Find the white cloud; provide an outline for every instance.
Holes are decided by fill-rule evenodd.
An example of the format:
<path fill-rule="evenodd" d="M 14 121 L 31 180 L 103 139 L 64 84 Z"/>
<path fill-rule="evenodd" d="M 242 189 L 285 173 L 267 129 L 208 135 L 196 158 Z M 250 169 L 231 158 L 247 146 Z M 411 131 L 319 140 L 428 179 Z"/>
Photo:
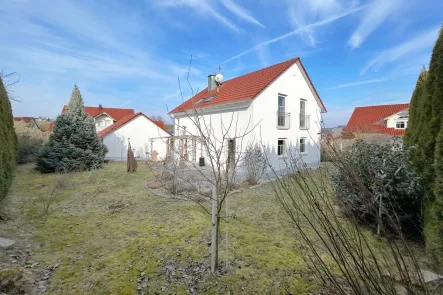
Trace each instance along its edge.
<path fill-rule="evenodd" d="M 418 54 L 431 49 L 434 45 L 437 38 L 440 27 L 435 27 L 419 35 L 414 38 L 407 41 L 389 49 L 384 50 L 366 64 L 362 69 L 360 73 L 361 75 L 365 73 L 370 70 L 377 72 L 386 64 L 392 63 L 398 60 L 411 54 Z"/>
<path fill-rule="evenodd" d="M 349 5 L 348 4 L 344 5 L 338 0 L 287 0 L 288 12 L 289 20 L 293 28 L 297 29 L 306 25 L 307 24 L 312 23 L 321 18 L 324 18 L 338 13 L 344 10 L 343 6 L 344 7 Z M 312 28 L 303 31 L 300 35 L 310 46 L 315 47 L 317 42 L 315 30 Z"/>
<path fill-rule="evenodd" d="M 336 89 L 352 87 L 362 85 L 368 84 L 377 83 L 383 82 L 389 80 L 386 78 L 379 78 L 377 79 L 373 79 L 369 80 L 359 81 L 348 83 L 337 85 L 332 87 L 324 88 L 327 89 Z"/>
<path fill-rule="evenodd" d="M 364 8 L 364 6 L 359 6 L 334 15 L 328 17 L 321 20 L 304 26 L 296 29 L 288 33 L 279 36 L 264 42 L 258 44 L 253 47 L 234 56 L 224 61 L 223 64 L 239 58 L 254 51 L 259 49 L 261 47 L 269 45 L 286 39 L 293 36 L 298 35 L 308 30 L 326 25 L 335 21 L 358 11 Z"/>
<path fill-rule="evenodd" d="M 192 9 L 202 16 L 209 16 L 217 20 L 218 22 L 237 33 L 241 33 L 243 31 L 230 20 L 215 9 L 211 6 L 209 2 L 205 0 L 169 0 L 167 1 L 160 1 L 159 4 L 163 6 L 175 8 L 184 7 L 188 7 Z"/>
<path fill-rule="evenodd" d="M 236 3 L 231 0 L 221 0 L 220 2 L 230 11 L 234 14 L 243 19 L 251 23 L 262 27 L 265 28 L 265 26 L 255 18 L 253 17 L 251 13 Z"/>
<path fill-rule="evenodd" d="M 391 17 L 394 12 L 399 10 L 399 6 L 403 3 L 399 0 L 376 0 L 368 7 L 363 15 L 361 22 L 348 41 L 348 45 L 353 49 L 358 48 L 365 41 L 368 36 L 372 33 L 384 22 Z"/>

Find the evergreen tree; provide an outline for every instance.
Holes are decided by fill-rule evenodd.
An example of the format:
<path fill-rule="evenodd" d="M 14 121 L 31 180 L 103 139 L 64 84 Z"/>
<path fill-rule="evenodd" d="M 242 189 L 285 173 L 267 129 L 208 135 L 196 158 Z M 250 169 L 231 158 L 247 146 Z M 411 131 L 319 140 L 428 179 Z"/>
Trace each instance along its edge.
<path fill-rule="evenodd" d="M 425 229 L 426 243 L 428 248 L 433 256 L 438 259 L 440 263 L 443 263 L 443 128 L 441 128 L 436 141 L 435 160 L 434 166 L 435 178 L 433 188 L 433 202 L 428 205 L 428 207 L 425 221 L 426 223 Z"/>
<path fill-rule="evenodd" d="M 43 148 L 37 160 L 37 168 L 40 172 L 45 173 L 60 171 L 87 170 L 100 167 L 108 150 L 97 135 L 93 119 L 84 112 L 83 100 L 77 86 L 75 86 L 73 92 L 67 111 L 58 116 L 55 122 L 53 131 L 47 143 Z"/>
<path fill-rule="evenodd" d="M 408 127 L 406 130 L 406 133 L 403 139 L 404 144 L 407 146 L 412 146 L 418 143 L 419 130 L 421 129 L 421 124 L 424 119 L 422 115 L 423 95 L 424 85 L 427 75 L 428 71 L 424 67 L 418 78 L 415 89 L 411 98 L 409 114 Z"/>
<path fill-rule="evenodd" d="M 441 183 L 442 179 L 441 148 L 443 122 L 443 30 L 440 30 L 439 36 L 433 50 L 428 73 L 425 78 L 424 87 L 418 101 L 418 104 L 411 105 L 412 111 L 416 117 L 412 119 L 417 123 L 413 128 L 411 123 L 412 131 L 407 139 L 407 144 L 412 144 L 416 143 L 415 159 L 414 164 L 416 170 L 422 177 L 426 188 L 424 230 L 426 241 L 426 246 L 439 262 L 443 264 L 443 229 L 442 218 L 443 198 Z"/>
<path fill-rule="evenodd" d="M 12 181 L 13 172 L 16 163 L 17 145 L 17 139 L 13 124 L 13 118 L 11 106 L 7 92 L 4 86 L 2 78 L 0 76 L 0 200 L 5 196 Z"/>
<path fill-rule="evenodd" d="M 84 102 L 81 94 L 79 89 L 77 85 L 74 85 L 74 88 L 72 92 L 70 100 L 67 107 L 67 112 L 71 114 L 75 117 L 82 119 L 80 120 L 84 120 L 88 117 L 89 117 L 86 113 L 84 109 Z"/>

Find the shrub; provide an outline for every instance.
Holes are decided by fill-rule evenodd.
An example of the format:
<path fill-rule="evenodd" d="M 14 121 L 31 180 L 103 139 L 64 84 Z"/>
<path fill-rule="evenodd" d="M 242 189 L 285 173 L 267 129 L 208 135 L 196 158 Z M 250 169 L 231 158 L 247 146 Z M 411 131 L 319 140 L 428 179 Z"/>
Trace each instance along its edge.
<path fill-rule="evenodd" d="M 30 128 L 26 122 L 20 121 L 18 122 L 14 122 L 14 126 L 18 141 L 18 153 L 17 160 L 18 164 L 23 164 L 33 162 L 35 162 L 37 157 L 45 143 L 46 143 L 50 134 L 46 132 L 43 132 L 36 128 Z"/>
<path fill-rule="evenodd" d="M 265 171 L 266 165 L 266 159 L 264 154 L 260 146 L 256 145 L 251 145 L 246 148 L 243 163 L 245 169 L 246 179 L 247 182 L 252 185 L 257 184 L 262 177 Z"/>
<path fill-rule="evenodd" d="M 17 138 L 14 130 L 11 106 L 7 92 L 4 86 L 2 79 L 0 75 L 0 200 L 5 196 L 12 181 L 13 172 L 16 163 L 17 143 Z"/>
<path fill-rule="evenodd" d="M 369 143 L 358 139 L 350 148 L 343 152 L 341 159 L 343 166 L 333 177 L 333 183 L 335 195 L 346 215 L 374 229 L 384 225 L 385 233 L 397 234 L 404 233 L 411 236 L 415 236 L 421 231 L 422 221 L 421 208 L 423 196 L 423 190 L 420 178 L 412 171 L 410 163 L 410 151 L 399 148 L 399 143 L 395 141 L 391 143 L 381 145 L 374 143 Z M 401 226 L 395 229 L 393 224 Z"/>

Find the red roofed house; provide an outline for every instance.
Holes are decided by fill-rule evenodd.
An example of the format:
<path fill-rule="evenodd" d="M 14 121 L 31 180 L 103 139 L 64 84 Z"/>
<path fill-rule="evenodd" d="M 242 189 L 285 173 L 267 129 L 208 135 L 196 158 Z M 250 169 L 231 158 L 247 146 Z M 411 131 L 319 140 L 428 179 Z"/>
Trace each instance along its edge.
<path fill-rule="evenodd" d="M 30 128 L 34 128 L 39 129 L 39 127 L 34 118 L 32 117 L 15 117 L 13 118 L 15 122 L 23 122 L 27 124 Z"/>
<path fill-rule="evenodd" d="M 85 107 L 85 112 L 92 117 L 93 117 L 96 125 L 97 135 L 102 138 L 103 142 L 108 148 L 106 159 L 118 161 L 126 161 L 127 155 L 128 140 L 130 141 L 135 157 L 141 159 L 161 160 L 166 159 L 171 135 L 164 127 L 164 123 L 160 121 L 154 121 L 142 113 L 135 113 L 133 109 L 109 108 L 105 108 L 100 105 L 97 107 Z M 67 109 L 66 104 L 62 111 L 64 113 Z"/>
<path fill-rule="evenodd" d="M 344 129 L 343 133 L 377 134 L 382 134 L 392 136 L 403 136 L 407 127 L 409 114 L 409 104 L 398 104 L 374 106 L 356 107 L 348 123 Z"/>
<path fill-rule="evenodd" d="M 105 108 L 100 105 L 95 107 L 86 106 L 84 109 L 87 114 L 94 118 L 96 124 L 96 128 L 97 132 L 102 130 L 116 122 L 124 117 L 135 113 L 133 109 L 111 108 Z M 65 112 L 67 109 L 66 104 L 63 108 L 62 112 Z"/>
<path fill-rule="evenodd" d="M 216 137 L 218 142 L 227 141 L 218 145 L 217 149 L 225 149 L 225 159 L 235 162 L 249 144 L 263 144 L 267 150 L 272 165 L 278 170 L 283 169 L 284 161 L 290 149 L 298 153 L 309 166 L 318 166 L 320 161 L 320 152 L 319 145 L 321 126 L 321 114 L 327 111 L 300 59 L 295 58 L 284 62 L 225 81 L 220 81 L 221 76 L 208 75 L 208 87 L 178 106 L 170 112 L 175 121 L 175 139 L 177 143 L 180 156 L 199 163 L 199 158 L 208 158 L 207 152 L 199 141 L 199 133 L 193 121 L 198 117 L 202 127 L 210 129 L 211 136 Z"/>

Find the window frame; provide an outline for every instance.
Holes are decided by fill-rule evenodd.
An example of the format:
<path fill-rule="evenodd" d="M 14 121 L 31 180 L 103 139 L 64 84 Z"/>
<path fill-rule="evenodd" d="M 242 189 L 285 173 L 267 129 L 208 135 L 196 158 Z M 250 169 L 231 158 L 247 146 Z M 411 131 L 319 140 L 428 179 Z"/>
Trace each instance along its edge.
<path fill-rule="evenodd" d="M 402 120 L 400 121 L 396 121 L 395 129 L 406 129 L 407 127 L 407 122 Z M 398 127 L 398 124 L 403 124 L 403 127 Z"/>
<path fill-rule="evenodd" d="M 307 154 L 307 148 L 308 138 L 306 137 L 300 137 L 299 140 L 299 152 L 302 156 L 303 155 Z M 302 144 L 302 139 L 304 142 L 303 141 L 304 151 L 301 150 Z"/>
<path fill-rule="evenodd" d="M 98 127 L 105 127 L 105 124 L 104 120 L 99 120 L 98 123 Z"/>
<path fill-rule="evenodd" d="M 287 138 L 278 138 L 277 143 L 277 156 L 281 158 L 286 156 L 286 144 Z M 282 141 L 282 145 L 280 145 L 280 141 Z M 280 151 L 280 146 L 281 148 L 281 154 Z"/>

